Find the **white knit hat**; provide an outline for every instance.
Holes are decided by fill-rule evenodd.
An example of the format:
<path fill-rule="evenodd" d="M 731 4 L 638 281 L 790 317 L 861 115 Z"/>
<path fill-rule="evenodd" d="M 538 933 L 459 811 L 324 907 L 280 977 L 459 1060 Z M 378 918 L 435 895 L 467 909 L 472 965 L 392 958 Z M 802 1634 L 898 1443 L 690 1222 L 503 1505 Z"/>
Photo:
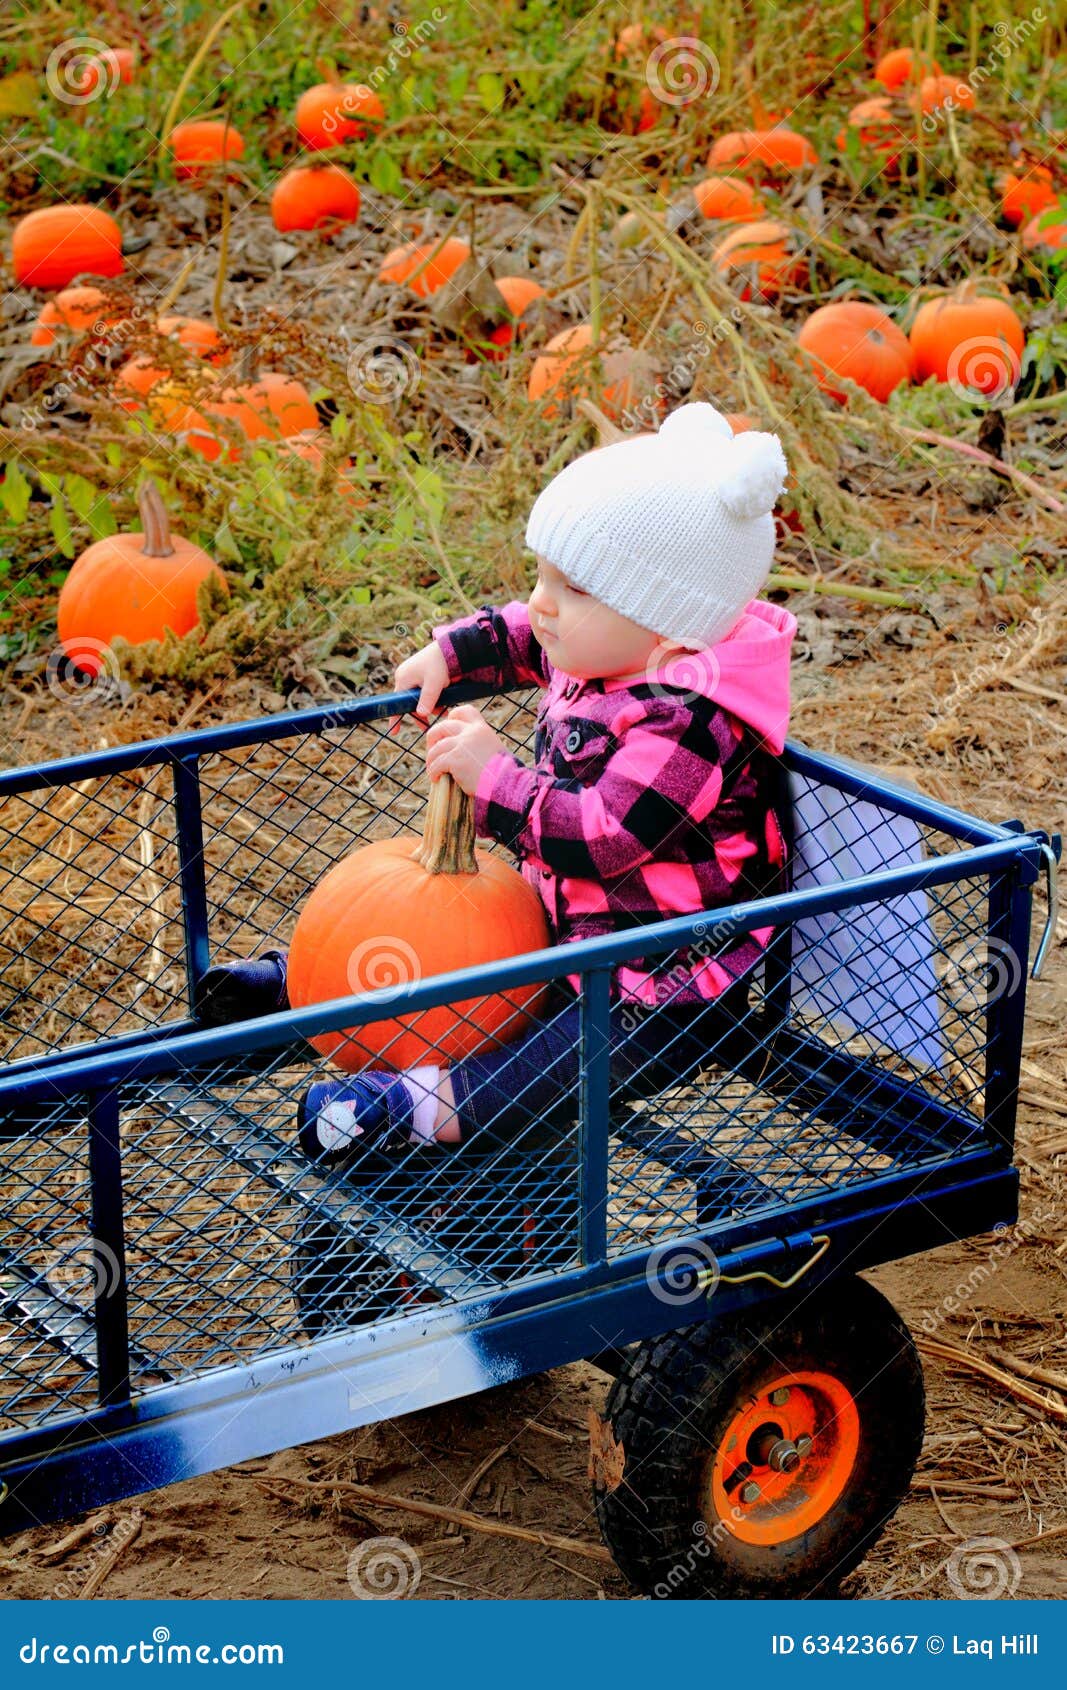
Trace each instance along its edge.
<path fill-rule="evenodd" d="M 697 402 L 680 406 L 664 420 L 656 434 L 639 436 L 585 453 L 557 474 L 535 500 L 526 529 L 525 544 L 561 571 L 571 583 L 656 635 L 699 650 L 726 636 L 766 580 L 773 557 L 776 530 L 771 512 L 784 484 L 788 468 L 778 435 L 755 431 L 734 435 L 726 418 L 709 403 Z"/>

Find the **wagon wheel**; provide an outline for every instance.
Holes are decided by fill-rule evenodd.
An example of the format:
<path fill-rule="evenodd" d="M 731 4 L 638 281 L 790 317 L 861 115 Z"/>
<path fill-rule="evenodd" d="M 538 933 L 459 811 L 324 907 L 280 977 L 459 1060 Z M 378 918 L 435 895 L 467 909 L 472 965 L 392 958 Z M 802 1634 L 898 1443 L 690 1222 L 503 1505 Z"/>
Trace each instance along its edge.
<path fill-rule="evenodd" d="M 328 1332 L 371 1323 L 400 1314 L 413 1302 L 438 1301 L 433 1293 L 418 1289 L 413 1280 L 384 1255 L 362 1244 L 322 1214 L 308 1213 L 300 1217 L 293 1237 L 289 1267 L 290 1288 L 301 1325 L 309 1337 L 319 1337 Z"/>
<path fill-rule="evenodd" d="M 921 1367 L 910 1333 L 882 1294 L 863 1280 L 842 1277 L 790 1305 L 776 1300 L 730 1321 L 701 1323 L 641 1344 L 628 1356 L 610 1393 L 606 1421 L 593 1425 L 594 1498 L 602 1534 L 619 1567 L 641 1592 L 659 1598 L 807 1597 L 829 1595 L 872 1545 L 908 1490 L 923 1439 L 924 1393 Z"/>

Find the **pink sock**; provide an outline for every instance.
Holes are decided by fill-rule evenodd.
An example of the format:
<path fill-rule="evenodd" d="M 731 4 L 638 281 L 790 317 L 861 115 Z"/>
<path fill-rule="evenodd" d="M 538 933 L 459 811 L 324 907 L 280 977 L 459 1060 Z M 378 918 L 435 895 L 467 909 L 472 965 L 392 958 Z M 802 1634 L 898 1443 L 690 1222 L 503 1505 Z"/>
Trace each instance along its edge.
<path fill-rule="evenodd" d="M 431 1143 L 435 1141 L 434 1129 L 439 1103 L 436 1089 L 440 1076 L 439 1066 L 425 1065 L 404 1071 L 403 1078 L 414 1103 L 412 1128 L 409 1137 L 410 1143 Z"/>

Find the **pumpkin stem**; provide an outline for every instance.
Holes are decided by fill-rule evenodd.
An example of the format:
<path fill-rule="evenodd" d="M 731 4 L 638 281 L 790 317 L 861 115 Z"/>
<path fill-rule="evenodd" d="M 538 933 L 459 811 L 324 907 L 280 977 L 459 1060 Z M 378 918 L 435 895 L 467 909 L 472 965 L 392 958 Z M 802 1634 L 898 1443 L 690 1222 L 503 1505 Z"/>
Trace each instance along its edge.
<path fill-rule="evenodd" d="M 174 555 L 175 548 L 172 544 L 169 517 L 158 485 L 150 478 L 146 478 L 138 494 L 138 506 L 144 534 L 142 552 L 144 556 L 162 558 Z"/>
<path fill-rule="evenodd" d="M 446 772 L 431 782 L 421 846 L 414 857 L 430 874 L 475 874 L 479 872 L 474 846 L 475 836 L 472 798 L 462 790 L 451 774 Z"/>

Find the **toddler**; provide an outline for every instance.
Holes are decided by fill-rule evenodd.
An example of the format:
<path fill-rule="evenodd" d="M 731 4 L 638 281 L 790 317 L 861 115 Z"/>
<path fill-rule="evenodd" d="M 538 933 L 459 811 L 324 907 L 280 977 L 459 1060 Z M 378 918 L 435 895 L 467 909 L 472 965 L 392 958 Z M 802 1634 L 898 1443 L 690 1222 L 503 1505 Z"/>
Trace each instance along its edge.
<path fill-rule="evenodd" d="M 711 404 L 691 402 L 669 414 L 658 431 L 592 450 L 558 473 L 535 501 L 524 536 L 538 563 L 531 597 L 435 628 L 429 645 L 397 666 L 397 688 L 420 687 L 417 714 L 428 719 L 443 689 L 460 679 L 542 687 L 532 769 L 512 754 L 475 705 L 457 706 L 428 728 L 425 757 L 431 781 L 448 772 L 474 801 L 475 834 L 506 844 L 544 902 L 555 945 L 764 895 L 777 889 L 786 849 L 770 796 L 769 758 L 782 752 L 789 717 L 789 652 L 797 624 L 791 612 L 756 597 L 771 568 L 775 506 L 787 469 L 778 437 L 754 431 L 737 436 Z M 410 1144 L 509 1144 L 567 1099 L 573 1116 L 579 1069 L 580 975 L 555 982 L 540 1020 L 516 1041 L 443 1070 L 428 1064 L 399 1074 L 371 1070 L 314 1084 L 300 1106 L 299 1135 L 310 1156 L 335 1161 L 365 1149 L 397 1153 Z M 749 976 L 773 931 L 769 926 L 747 935 L 719 958 L 674 952 L 617 966 L 609 986 L 612 1100 L 644 1095 L 702 1061 L 745 1011 Z M 285 1008 L 285 953 L 269 952 L 259 959 L 212 968 L 202 983 L 202 1018 L 216 1022 Z"/>

